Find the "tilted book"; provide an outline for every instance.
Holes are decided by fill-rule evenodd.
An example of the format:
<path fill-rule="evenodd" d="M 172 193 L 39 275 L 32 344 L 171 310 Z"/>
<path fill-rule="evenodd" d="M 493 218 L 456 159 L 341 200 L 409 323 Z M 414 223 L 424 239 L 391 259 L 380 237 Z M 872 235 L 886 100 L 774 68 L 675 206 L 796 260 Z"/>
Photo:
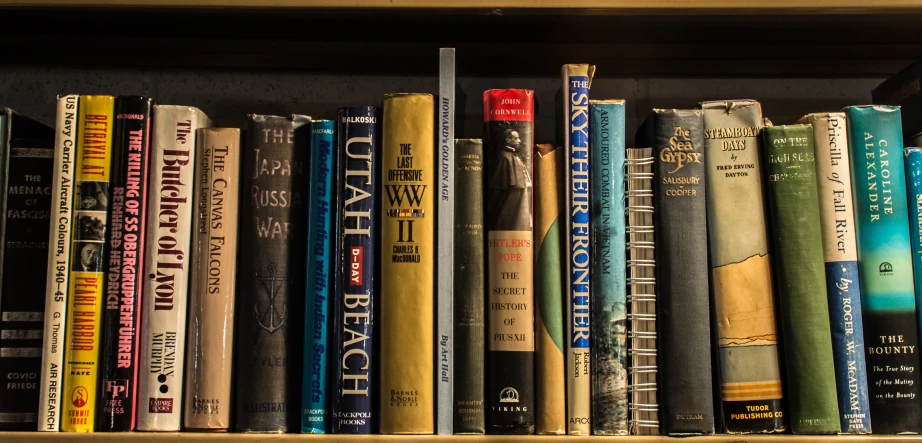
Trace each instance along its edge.
<path fill-rule="evenodd" d="M 590 127 L 589 154 L 591 160 L 591 216 L 592 279 L 591 290 L 593 300 L 591 304 L 592 404 L 592 431 L 594 435 L 628 435 L 627 312 L 626 229 L 625 200 L 625 100 L 590 100 L 589 105 Z"/>
<path fill-rule="evenodd" d="M 332 361 L 335 368 L 330 375 L 331 383 L 330 393 L 331 433 L 369 434 L 377 431 L 377 393 L 378 380 L 375 323 L 379 321 L 375 314 L 379 290 L 376 282 L 378 253 L 376 247 L 379 231 L 378 205 L 380 193 L 378 189 L 380 153 L 380 111 L 372 106 L 339 107 L 336 124 L 337 174 L 334 182 L 337 206 L 335 214 L 338 234 L 334 241 L 338 261 L 332 286 L 333 320 Z"/>
<path fill-rule="evenodd" d="M 236 431 L 241 432 L 282 433 L 300 428 L 301 419 L 302 345 L 306 256 L 306 206 L 308 200 L 310 117 L 302 115 L 288 117 L 253 114 L 248 117 L 242 160 L 242 191 L 247 198 L 241 200 L 238 242 L 236 326 L 234 359 Z"/>
<path fill-rule="evenodd" d="M 922 61 L 916 61 L 901 71 L 889 77 L 882 83 L 872 90 L 872 99 L 874 104 L 887 105 L 896 105 L 900 107 L 902 131 L 906 146 L 917 146 L 922 140 L 922 86 Z"/>
<path fill-rule="evenodd" d="M 150 123 L 152 98 L 120 96 L 115 100 L 115 124 L 111 168 L 109 223 L 106 241 L 108 245 L 105 263 L 107 274 L 106 304 L 103 313 L 101 388 L 98 408 L 97 431 L 125 432 L 134 430 L 137 414 L 136 408 L 139 374 L 139 338 L 141 327 L 141 300 L 144 275 L 148 188 L 148 172 L 150 145 Z"/>
<path fill-rule="evenodd" d="M 436 433 L 442 435 L 451 435 L 453 431 L 453 369 L 454 331 L 454 288 L 453 281 L 455 197 L 454 188 L 454 156 L 455 48 L 440 48 L 439 93 L 437 111 L 439 126 L 438 134 L 439 148 L 437 165 L 439 179 L 437 213 L 438 231 L 437 283 L 436 302 L 437 320 L 436 387 Z"/>
<path fill-rule="evenodd" d="M 812 125 L 766 126 L 763 131 L 765 172 L 767 177 L 768 212 L 772 222 L 770 232 L 775 263 L 775 280 L 784 339 L 785 362 L 787 378 L 789 421 L 792 431 L 797 434 L 834 434 L 840 431 L 839 417 L 826 293 L 825 264 L 823 259 L 819 205 L 816 184 L 815 152 Z"/>
<path fill-rule="evenodd" d="M 864 335 L 860 295 L 861 287 L 858 272 L 857 252 L 849 154 L 845 113 L 821 113 L 808 115 L 803 121 L 811 122 L 813 129 L 816 161 L 816 179 L 820 213 L 820 232 L 822 239 L 825 264 L 826 287 L 831 329 L 833 359 L 836 376 L 840 429 L 842 433 L 866 434 L 871 432 L 868 389 L 866 373 Z"/>
<path fill-rule="evenodd" d="M 71 250 L 72 254 L 69 281 L 65 351 L 66 360 L 64 370 L 62 432 L 91 432 L 95 430 L 100 370 L 99 366 L 102 318 L 106 289 L 105 239 L 110 197 L 110 168 L 114 127 L 115 97 L 102 95 L 87 95 L 79 98 L 78 140 L 75 155 L 75 184 L 74 209 L 71 221 L 73 228 Z"/>
<path fill-rule="evenodd" d="M 434 100 L 431 94 L 387 94 L 384 99 L 381 165 L 382 169 L 381 252 L 381 276 L 380 433 L 385 434 L 432 434 L 435 430 L 435 367 L 434 300 L 435 278 L 435 167 Z"/>
<path fill-rule="evenodd" d="M 453 391 L 454 433 L 483 434 L 485 430 L 484 389 L 484 342 L 485 338 L 484 305 L 485 275 L 484 266 L 483 183 L 483 148 L 481 139 L 459 139 L 454 141 L 454 188 L 460 191 L 455 195 L 454 254 L 454 347 Z"/>
<path fill-rule="evenodd" d="M 0 212 L 0 303 L 0 393 L 0 431 L 34 431 L 38 425 L 40 386 L 38 382 L 42 365 L 43 316 L 46 302 L 45 289 L 46 278 L 53 280 L 55 270 L 48 270 L 50 217 L 53 211 L 52 200 L 60 194 L 52 192 L 55 145 L 55 131 L 8 108 L 0 108 Z M 43 419 L 45 411 L 44 405 L 41 409 Z"/>
<path fill-rule="evenodd" d="M 485 190 L 484 199 L 487 239 L 486 261 L 487 279 L 487 316 L 485 409 L 487 434 L 533 434 L 535 429 L 534 324 L 534 262 L 532 205 L 533 185 L 532 157 L 534 116 L 534 91 L 519 89 L 485 90 L 483 97 L 485 126 L 484 130 Z"/>
<path fill-rule="evenodd" d="M 719 411 L 725 433 L 779 432 L 785 429 L 783 398 L 771 270 L 763 198 L 759 139 L 763 124 L 760 103 L 750 100 L 704 102 L 700 105 L 704 114 L 704 130 L 708 223 L 713 310 L 716 321 L 717 362 L 720 385 Z"/>
<path fill-rule="evenodd" d="M 237 128 L 201 128 L 196 131 L 196 157 L 194 195 L 195 199 L 194 218 L 191 246 L 189 297 L 186 352 L 185 387 L 183 395 L 183 429 L 223 432 L 229 429 L 232 403 L 231 398 L 235 313 L 237 244 L 241 167 L 241 131 Z"/>
<path fill-rule="evenodd" d="M 60 431 L 62 403 L 64 399 L 63 388 L 64 341 L 69 274 L 72 221 L 71 216 L 73 208 L 75 148 L 77 137 L 79 95 L 74 95 L 58 96 L 54 148 L 54 169 L 51 186 L 52 198 L 50 219 L 55 221 L 50 229 L 46 279 L 43 350 L 39 388 L 38 431 Z M 5 131 L 4 125 L 0 123 L 0 131 Z"/>
<path fill-rule="evenodd" d="M 564 186 L 565 149 L 549 144 L 536 144 L 534 164 L 535 281 L 535 384 L 536 434 L 562 435 L 566 433 L 566 398 L 564 312 L 566 296 L 566 250 L 565 246 L 566 194 Z"/>
<path fill-rule="evenodd" d="M 874 432 L 882 434 L 915 433 L 922 431 L 922 406 L 919 402 L 922 379 L 919 369 L 917 302 L 912 271 L 912 244 L 909 227 L 902 137 L 899 106 L 855 106 L 846 108 L 855 215 L 858 252 L 858 267 L 861 286 L 861 301 L 866 347 L 867 380 L 869 389 L 871 421 Z"/>

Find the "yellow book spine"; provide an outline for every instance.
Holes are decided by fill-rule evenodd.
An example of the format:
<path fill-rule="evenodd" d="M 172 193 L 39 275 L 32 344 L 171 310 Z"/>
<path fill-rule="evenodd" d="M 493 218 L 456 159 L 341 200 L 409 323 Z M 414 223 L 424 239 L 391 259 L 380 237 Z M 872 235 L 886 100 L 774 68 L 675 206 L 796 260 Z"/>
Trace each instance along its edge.
<path fill-rule="evenodd" d="M 98 399 L 97 384 L 99 367 L 102 312 L 104 306 L 106 285 L 105 280 L 104 247 L 108 208 L 110 163 L 114 122 L 114 96 L 81 96 L 79 104 L 78 137 L 75 164 L 75 194 L 73 218 L 72 264 L 70 272 L 66 329 L 64 390 L 61 395 L 63 417 L 60 430 L 67 432 L 93 432 Z"/>
<path fill-rule="evenodd" d="M 385 434 L 432 434 L 434 430 L 434 386 L 434 234 L 435 218 L 433 197 L 435 172 L 434 155 L 434 99 L 430 94 L 394 94 L 385 96 L 382 156 L 382 163 L 381 282 L 381 346 L 380 433 Z"/>

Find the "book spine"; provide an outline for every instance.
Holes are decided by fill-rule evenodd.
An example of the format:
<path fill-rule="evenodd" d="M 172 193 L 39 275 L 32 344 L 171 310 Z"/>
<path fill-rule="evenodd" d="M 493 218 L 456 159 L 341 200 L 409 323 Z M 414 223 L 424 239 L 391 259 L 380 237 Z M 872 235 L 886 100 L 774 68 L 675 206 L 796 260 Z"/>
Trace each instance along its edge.
<path fill-rule="evenodd" d="M 455 48 L 440 48 L 440 86 L 438 111 L 439 121 L 439 192 L 437 212 L 438 228 L 438 240 L 437 301 L 436 299 L 438 352 L 435 357 L 438 369 L 436 379 L 436 433 L 442 435 L 451 435 L 453 431 L 453 390 L 454 308 L 454 287 L 452 282 L 454 267 L 452 262 L 454 258 L 454 173 L 454 117 L 455 95 Z"/>
<path fill-rule="evenodd" d="M 145 253 L 145 266 L 144 305 L 142 309 L 141 352 L 141 371 L 139 380 L 137 429 L 141 431 L 178 431 L 180 427 L 184 372 L 185 339 L 189 273 L 189 262 L 193 221 L 193 188 L 195 180 L 195 137 L 197 128 L 210 126 L 205 116 L 196 107 L 157 105 L 153 107 L 152 144 L 150 158 L 149 200 L 150 214 L 147 219 L 147 247 Z"/>
<path fill-rule="evenodd" d="M 115 102 L 115 122 L 111 168 L 110 201 L 108 231 L 106 236 L 107 252 L 106 304 L 103 313 L 101 389 L 97 411 L 97 431 L 127 432 L 135 429 L 139 347 L 136 338 L 140 329 L 140 314 L 141 282 L 136 276 L 144 275 L 147 187 L 150 129 L 151 99 L 143 97 L 118 97 Z"/>
<path fill-rule="evenodd" d="M 626 285 L 626 224 L 624 198 L 625 144 L 625 102 L 621 100 L 593 101 L 589 108 L 591 134 L 589 155 L 593 160 L 591 165 L 592 227 L 592 291 L 594 301 L 591 305 L 592 343 L 592 430 L 594 435 L 627 435 L 628 431 Z"/>
<path fill-rule="evenodd" d="M 825 266 L 822 253 L 819 207 L 816 184 L 815 152 L 812 125 L 795 125 L 766 127 L 763 132 L 768 195 L 778 295 L 783 332 L 789 400 L 789 421 L 795 434 L 834 434 L 840 431 L 827 301 L 825 295 Z"/>
<path fill-rule="evenodd" d="M 483 193 L 483 150 L 482 141 L 478 139 L 460 139 L 454 141 L 454 172 L 455 188 L 464 191 L 457 194 L 454 200 L 455 210 L 455 225 L 452 230 L 455 236 L 453 285 L 455 297 L 454 302 L 455 322 L 454 345 L 454 433 L 483 434 L 485 430 L 484 397 L 484 291 L 485 287 L 484 258 Z"/>
<path fill-rule="evenodd" d="M 867 379 L 869 390 L 871 422 L 875 434 L 922 433 L 922 406 L 919 402 L 920 391 L 918 322 L 913 280 L 911 243 L 909 227 L 899 106 L 859 106 L 846 108 L 850 162 L 854 169 L 851 177 L 855 211 L 859 277 L 861 284 L 861 302 L 866 342 Z"/>
<path fill-rule="evenodd" d="M 664 435 L 697 435 L 714 433 L 714 411 L 710 348 L 711 343 L 709 319 L 710 310 L 707 262 L 699 258 L 707 256 L 707 225 L 703 119 L 701 110 L 654 110 L 654 199 L 656 206 L 654 228 L 656 239 L 656 279 L 658 286 L 657 321 L 659 326 L 661 425 Z"/>
<path fill-rule="evenodd" d="M 194 198 L 194 222 L 192 236 L 186 358 L 183 425 L 185 429 L 226 431 L 230 424 L 235 305 L 238 213 L 240 188 L 240 130 L 236 128 L 203 128 L 197 130 L 195 139 L 196 147 Z"/>
<path fill-rule="evenodd" d="M 376 293 L 376 247 L 379 230 L 377 209 L 380 134 L 379 111 L 371 106 L 339 107 L 336 126 L 338 180 L 333 182 L 337 195 L 337 240 L 339 264 L 336 268 L 333 289 L 334 316 L 333 353 L 336 364 L 330 408 L 332 416 L 331 433 L 368 434 L 376 432 L 377 416 L 375 411 L 378 375 L 376 369 L 377 358 L 373 351 L 376 347 L 375 319 Z"/>
<path fill-rule="evenodd" d="M 395 94 L 385 96 L 382 153 L 382 164 L 388 173 L 382 174 L 383 200 L 381 219 L 381 289 L 382 293 L 381 314 L 381 409 L 380 432 L 384 434 L 432 434 L 435 430 L 434 392 L 435 386 L 434 357 L 434 251 L 434 179 L 435 157 L 433 124 L 435 120 L 433 96 L 426 94 Z"/>
<path fill-rule="evenodd" d="M 851 177 L 848 161 L 849 151 L 845 113 L 811 114 L 808 121 L 813 125 L 816 161 L 817 191 L 819 198 L 821 234 L 825 264 L 826 283 L 832 341 L 832 348 L 836 379 L 841 433 L 867 434 L 871 432 L 868 389 L 866 373 L 864 337 L 858 268 Z"/>
<path fill-rule="evenodd" d="M 69 284 L 65 349 L 66 357 L 63 397 L 63 418 L 60 430 L 68 432 L 91 432 L 95 430 L 98 390 L 99 365 L 103 303 L 106 294 L 104 253 L 107 218 L 110 196 L 110 169 L 114 123 L 115 99 L 111 96 L 81 96 L 79 100 L 78 139 L 75 164 L 75 201 L 72 222 L 74 226 Z"/>
<path fill-rule="evenodd" d="M 759 137 L 763 123 L 760 104 L 754 101 L 720 101 L 703 103 L 705 135 L 705 154 L 708 222 L 711 278 L 716 323 L 717 360 L 720 379 L 720 409 L 726 433 L 780 432 L 785 429 L 782 388 L 770 261 L 766 232 L 761 173 Z"/>
<path fill-rule="evenodd" d="M 242 163 L 243 191 L 248 198 L 241 202 L 237 268 L 239 300 L 234 368 L 237 387 L 235 401 L 237 432 L 283 433 L 298 428 L 301 418 L 300 398 L 302 377 L 301 366 L 303 311 L 307 251 L 304 246 L 306 219 L 305 203 L 308 191 L 309 140 L 310 117 L 297 115 L 290 118 L 274 116 L 251 115 L 248 120 L 247 134 Z M 243 386 L 256 387 L 252 389 L 239 389 Z"/>
<path fill-rule="evenodd" d="M 486 422 L 488 434 L 533 434 L 535 429 L 534 326 L 534 276 L 533 222 L 532 213 L 532 162 L 534 111 L 534 91 L 520 89 L 486 90 L 483 95 L 485 127 L 483 143 L 486 168 L 484 197 L 486 212 L 487 250 L 486 258 L 487 284 L 486 401 Z"/>
<path fill-rule="evenodd" d="M 328 416 L 328 375 L 327 367 L 329 343 L 329 306 L 332 260 L 336 254 L 331 245 L 333 235 L 332 224 L 335 200 L 332 196 L 335 152 L 333 148 L 335 123 L 331 120 L 314 120 L 311 124 L 311 179 L 309 187 L 309 195 L 307 249 L 307 277 L 305 315 L 302 397 L 301 433 L 323 434 L 329 429 Z"/>
<path fill-rule="evenodd" d="M 62 386 L 63 377 L 64 351 L 63 343 L 66 321 L 71 239 L 71 216 L 73 208 L 75 144 L 77 140 L 78 110 L 79 95 L 67 95 L 58 98 L 55 132 L 54 172 L 52 178 L 52 199 L 50 219 L 54 221 L 50 230 L 45 300 L 45 321 L 38 415 L 38 431 L 56 432 L 60 430 L 63 391 Z"/>

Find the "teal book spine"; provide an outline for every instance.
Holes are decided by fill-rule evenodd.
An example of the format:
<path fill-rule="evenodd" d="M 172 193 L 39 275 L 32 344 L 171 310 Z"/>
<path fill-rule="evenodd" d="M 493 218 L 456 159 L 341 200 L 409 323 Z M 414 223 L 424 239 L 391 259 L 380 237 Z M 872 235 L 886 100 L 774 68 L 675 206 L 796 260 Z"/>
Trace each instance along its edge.
<path fill-rule="evenodd" d="M 900 113 L 899 107 L 875 105 L 846 107 L 857 235 L 859 275 L 861 283 L 861 300 L 866 342 L 867 371 L 870 399 L 871 424 L 874 432 L 882 434 L 915 433 L 922 431 L 922 405 L 919 401 L 921 377 L 919 371 L 918 334 L 907 201 Z"/>
<path fill-rule="evenodd" d="M 905 147 L 904 152 L 908 198 L 908 209 L 912 247 L 913 270 L 916 305 L 919 306 L 922 299 L 922 147 Z M 916 310 L 920 320 L 922 326 L 922 310 Z"/>
<path fill-rule="evenodd" d="M 329 431 L 329 388 L 327 364 L 330 344 L 328 332 L 330 323 L 330 304 L 333 263 L 337 254 L 333 247 L 332 238 L 337 237 L 333 231 L 333 217 L 336 212 L 333 189 L 335 171 L 334 122 L 330 120 L 316 120 L 311 123 L 311 177 L 308 216 L 307 273 L 304 347 L 304 381 L 302 387 L 302 433 L 322 434 Z"/>

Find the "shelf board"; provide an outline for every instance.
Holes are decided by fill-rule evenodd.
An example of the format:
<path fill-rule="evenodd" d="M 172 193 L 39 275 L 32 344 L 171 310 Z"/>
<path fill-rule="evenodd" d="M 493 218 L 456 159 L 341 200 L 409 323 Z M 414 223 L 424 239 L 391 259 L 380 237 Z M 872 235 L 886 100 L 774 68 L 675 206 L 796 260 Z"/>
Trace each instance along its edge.
<path fill-rule="evenodd" d="M 303 443 L 310 440 L 317 440 L 327 443 L 380 443 L 448 441 L 475 443 L 589 443 L 610 442 L 637 443 L 769 443 L 854 443 L 863 442 L 884 443 L 922 442 L 921 436 L 904 436 L 882 435 L 864 436 L 850 435 L 808 436 L 785 434 L 763 435 L 721 435 L 678 438 L 661 436 L 617 436 L 611 437 L 589 436 L 500 436 L 466 435 L 444 436 L 423 435 L 417 436 L 383 435 L 335 435 L 275 434 L 195 433 L 92 433 L 88 434 L 21 432 L 0 432 L 0 441 L 7 443 L 51 443 L 65 441 L 69 443 L 110 443 L 125 442 L 138 443 L 192 442 L 273 443 L 292 442 Z"/>

